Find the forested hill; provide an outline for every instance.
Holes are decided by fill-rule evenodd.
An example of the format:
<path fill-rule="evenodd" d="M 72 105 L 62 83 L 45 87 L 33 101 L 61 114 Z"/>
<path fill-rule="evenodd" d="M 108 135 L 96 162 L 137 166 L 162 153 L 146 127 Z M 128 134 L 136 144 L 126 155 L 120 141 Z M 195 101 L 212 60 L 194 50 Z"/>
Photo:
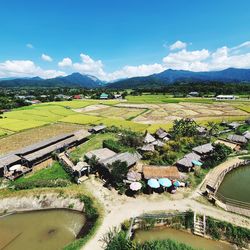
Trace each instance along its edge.
<path fill-rule="evenodd" d="M 212 82 L 233 83 L 231 82 L 238 83 L 250 83 L 250 69 L 244 69 L 228 68 L 228 69 L 220 71 L 200 72 L 196 72 L 180 70 L 173 70 L 169 69 L 158 74 L 154 74 L 149 76 L 143 77 L 136 77 L 125 79 L 108 84 L 108 87 L 118 89 L 141 88 L 153 87 L 158 86 L 165 86 L 169 84 L 177 83 L 182 82 Z"/>

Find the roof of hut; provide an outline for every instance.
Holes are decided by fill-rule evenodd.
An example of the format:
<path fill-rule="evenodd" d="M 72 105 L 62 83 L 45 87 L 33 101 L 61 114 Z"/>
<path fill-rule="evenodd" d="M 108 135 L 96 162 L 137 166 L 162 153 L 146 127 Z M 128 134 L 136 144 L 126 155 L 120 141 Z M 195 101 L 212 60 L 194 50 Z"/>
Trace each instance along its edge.
<path fill-rule="evenodd" d="M 201 134 L 206 133 L 207 129 L 207 128 L 201 126 L 197 126 L 199 127 L 196 127 L 197 132 Z"/>
<path fill-rule="evenodd" d="M 177 164 L 178 165 L 179 165 L 189 168 L 193 167 L 193 163 L 191 162 L 194 161 L 190 158 L 187 158 L 185 157 L 181 159 L 176 162 Z"/>
<path fill-rule="evenodd" d="M 145 179 L 158 178 L 163 178 L 176 179 L 180 178 L 180 175 L 178 170 L 177 167 L 173 166 L 149 166 L 145 165 L 147 166 L 143 166 L 143 174 Z"/>
<path fill-rule="evenodd" d="M 0 168 L 4 168 L 2 167 L 13 164 L 21 160 L 22 159 L 18 156 L 14 154 L 10 154 L 8 155 L 7 155 L 0 157 Z"/>
<path fill-rule="evenodd" d="M 193 160 L 199 161 L 201 158 L 201 156 L 193 152 L 187 154 L 183 157 L 186 158 Z"/>
<path fill-rule="evenodd" d="M 250 132 L 249 131 L 245 131 L 243 134 L 243 135 L 245 138 L 250 140 Z"/>
<path fill-rule="evenodd" d="M 246 143 L 247 141 L 247 140 L 244 136 L 233 134 L 234 135 L 229 135 L 228 138 L 228 140 L 240 143 Z"/>
<path fill-rule="evenodd" d="M 93 127 L 89 130 L 92 131 L 98 132 L 105 129 L 107 127 L 104 125 L 98 125 Z"/>
<path fill-rule="evenodd" d="M 138 149 L 142 150 L 140 151 L 148 152 L 152 152 L 156 149 L 155 148 L 153 144 L 146 144 L 148 145 L 144 145 Z"/>
<path fill-rule="evenodd" d="M 103 148 L 99 149 L 93 150 L 84 155 L 87 159 L 91 159 L 94 155 L 98 160 L 99 161 L 101 161 L 107 159 L 116 155 L 117 154 L 113 151 L 107 148 Z"/>
<path fill-rule="evenodd" d="M 154 142 L 156 139 L 148 132 L 147 132 L 144 138 L 144 143 L 149 143 L 147 144 Z"/>
<path fill-rule="evenodd" d="M 206 154 L 207 154 L 211 152 L 211 150 L 212 152 L 214 148 L 211 143 L 206 143 L 208 144 L 204 144 L 193 148 L 192 150 L 196 153 L 201 154 L 199 155 Z"/>
<path fill-rule="evenodd" d="M 106 167 L 107 167 L 117 161 L 124 162 L 126 162 L 128 167 L 130 167 L 136 163 L 139 159 L 137 154 L 134 154 L 127 152 L 123 153 L 120 153 L 113 156 L 109 158 L 105 159 L 99 162 Z"/>
<path fill-rule="evenodd" d="M 155 146 L 162 147 L 166 144 L 164 143 L 160 140 L 157 140 L 151 143 L 151 144 Z"/>
<path fill-rule="evenodd" d="M 162 139 L 166 137 L 170 137 L 170 134 L 165 131 L 164 129 L 160 128 L 156 131 L 155 135 L 160 139 Z"/>

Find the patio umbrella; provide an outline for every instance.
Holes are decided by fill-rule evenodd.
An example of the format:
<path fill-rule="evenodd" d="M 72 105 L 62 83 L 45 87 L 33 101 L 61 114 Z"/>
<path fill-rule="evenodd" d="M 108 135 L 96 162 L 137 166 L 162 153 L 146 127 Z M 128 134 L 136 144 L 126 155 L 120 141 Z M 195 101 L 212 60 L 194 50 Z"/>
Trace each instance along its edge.
<path fill-rule="evenodd" d="M 9 168 L 9 171 L 13 171 L 18 170 L 22 167 L 21 166 L 20 164 L 16 164 L 18 165 L 14 165 Z"/>
<path fill-rule="evenodd" d="M 174 181 L 173 185 L 176 187 L 179 187 L 180 186 L 180 182 L 178 181 Z"/>
<path fill-rule="evenodd" d="M 159 188 L 160 186 L 159 181 L 158 183 L 157 179 L 149 179 L 147 183 L 151 188 Z"/>
<path fill-rule="evenodd" d="M 139 182 L 134 182 L 130 184 L 130 189 L 134 191 L 137 191 L 141 189 L 142 188 L 142 184 Z"/>
<path fill-rule="evenodd" d="M 202 163 L 196 160 L 193 160 L 192 163 L 196 166 L 202 166 Z"/>
<path fill-rule="evenodd" d="M 157 181 L 164 187 L 170 187 L 172 184 L 172 182 L 167 178 L 161 178 Z"/>
<path fill-rule="evenodd" d="M 135 181 L 140 181 L 141 179 L 141 174 L 137 172 L 133 171 L 131 171 L 127 173 L 127 179 L 130 181 L 137 182 Z"/>

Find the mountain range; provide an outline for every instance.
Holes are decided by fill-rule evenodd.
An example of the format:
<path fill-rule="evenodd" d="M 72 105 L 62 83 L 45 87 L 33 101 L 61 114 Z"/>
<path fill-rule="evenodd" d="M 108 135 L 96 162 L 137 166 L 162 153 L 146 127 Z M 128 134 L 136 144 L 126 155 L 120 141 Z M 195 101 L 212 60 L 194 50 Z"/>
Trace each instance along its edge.
<path fill-rule="evenodd" d="M 50 79 L 43 79 L 39 77 L 27 78 L 5 79 L 0 79 L 0 87 L 69 87 L 96 88 L 104 87 L 109 88 L 120 89 L 146 87 L 155 87 L 164 86 L 168 84 L 172 84 L 178 82 L 206 82 L 217 81 L 225 83 L 231 82 L 242 83 L 250 83 L 250 69 L 243 69 L 229 68 L 224 70 L 218 71 L 200 72 L 196 72 L 181 70 L 175 70 L 169 69 L 157 74 L 146 76 L 129 78 L 115 81 L 110 83 L 102 81 L 95 76 L 87 75 L 83 75 L 79 73 L 74 73 L 70 75 L 62 77 L 58 77 Z"/>

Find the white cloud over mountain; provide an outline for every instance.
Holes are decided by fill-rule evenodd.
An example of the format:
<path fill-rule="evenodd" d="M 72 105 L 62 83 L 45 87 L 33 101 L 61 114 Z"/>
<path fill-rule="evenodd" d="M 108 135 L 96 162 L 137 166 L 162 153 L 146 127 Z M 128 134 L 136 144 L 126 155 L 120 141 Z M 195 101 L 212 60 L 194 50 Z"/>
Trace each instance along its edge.
<path fill-rule="evenodd" d="M 58 76 L 65 75 L 65 70 L 67 73 L 78 72 L 93 75 L 103 80 L 111 81 L 112 80 L 130 77 L 143 76 L 161 72 L 167 69 L 198 71 L 222 70 L 230 67 L 243 68 L 250 68 L 250 41 L 248 41 L 230 48 L 231 47 L 224 46 L 210 52 L 208 49 L 192 50 L 187 49 L 187 43 L 179 41 L 177 41 L 169 47 L 170 51 L 162 60 L 160 63 L 145 64 L 130 66 L 132 65 L 127 65 L 113 72 L 106 72 L 102 61 L 98 59 L 92 59 L 89 55 L 81 53 L 79 62 L 74 62 L 70 57 L 65 57 L 62 61 L 58 62 L 58 67 L 64 70 L 63 71 L 55 69 L 45 70 L 38 66 L 33 61 L 27 60 L 8 60 L 0 64 L 0 77 L 12 77 L 35 76 L 39 76 L 45 78 L 50 78 Z M 51 57 L 44 54 L 43 59 L 46 61 L 50 61 Z"/>

